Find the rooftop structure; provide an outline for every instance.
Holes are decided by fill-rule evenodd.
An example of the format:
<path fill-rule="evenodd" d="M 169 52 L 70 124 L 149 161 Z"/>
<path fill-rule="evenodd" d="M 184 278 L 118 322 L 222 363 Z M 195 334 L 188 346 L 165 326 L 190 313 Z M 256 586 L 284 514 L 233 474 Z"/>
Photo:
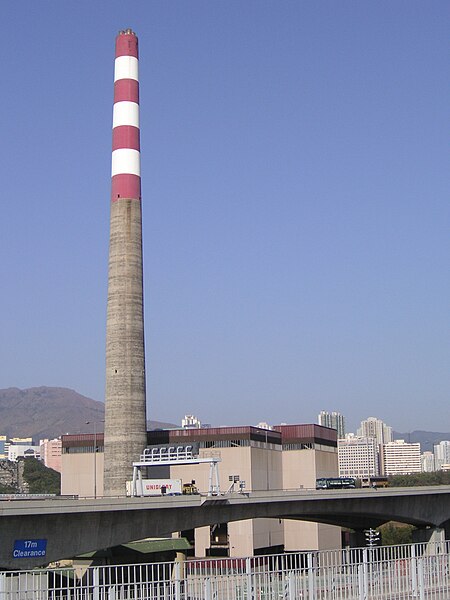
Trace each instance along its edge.
<path fill-rule="evenodd" d="M 183 419 L 182 420 L 181 426 L 184 428 L 201 428 L 202 424 L 199 419 L 198 419 L 193 415 L 185 415 Z"/>

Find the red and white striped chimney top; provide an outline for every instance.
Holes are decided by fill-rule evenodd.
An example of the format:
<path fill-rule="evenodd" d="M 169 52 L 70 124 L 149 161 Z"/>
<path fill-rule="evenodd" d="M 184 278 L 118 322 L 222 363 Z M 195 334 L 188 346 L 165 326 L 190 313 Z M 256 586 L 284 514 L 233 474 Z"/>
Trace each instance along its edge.
<path fill-rule="evenodd" d="M 130 29 L 119 32 L 116 38 L 115 57 L 114 87 L 113 128 L 112 157 L 112 187 L 111 198 L 113 202 L 123 198 L 140 200 L 141 195 L 139 110 L 138 42 L 137 35 Z"/>

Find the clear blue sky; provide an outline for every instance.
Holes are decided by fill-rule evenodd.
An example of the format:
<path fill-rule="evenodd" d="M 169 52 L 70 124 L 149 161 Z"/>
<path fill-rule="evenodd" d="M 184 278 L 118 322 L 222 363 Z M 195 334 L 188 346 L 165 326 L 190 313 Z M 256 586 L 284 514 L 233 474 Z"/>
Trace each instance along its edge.
<path fill-rule="evenodd" d="M 449 274 L 448 79 L 449 2 L 229 0 L 38 1 L 2 3 L 2 92 L 0 97 L 2 210 L 0 238 L 1 387 L 66 386 L 103 401 L 114 42 L 118 29 L 133 27 L 140 39 L 141 114 L 148 403 L 148 418 L 179 423 L 186 412 L 214 425 L 315 422 L 320 409 L 343 412 L 350 430 L 368 416 L 377 416 L 401 432 L 416 429 L 450 430 Z"/>

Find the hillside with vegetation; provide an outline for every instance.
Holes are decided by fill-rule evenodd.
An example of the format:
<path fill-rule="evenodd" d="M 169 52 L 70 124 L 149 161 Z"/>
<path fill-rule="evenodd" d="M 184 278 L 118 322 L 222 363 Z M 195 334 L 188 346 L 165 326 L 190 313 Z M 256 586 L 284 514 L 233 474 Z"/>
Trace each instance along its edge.
<path fill-rule="evenodd" d="M 40 461 L 34 458 L 28 458 L 24 459 L 20 459 L 16 462 L 4 460 L 0 461 L 0 494 L 60 494 L 61 481 L 61 477 L 60 473 L 52 469 L 48 468 Z"/>
<path fill-rule="evenodd" d="M 40 461 L 34 458 L 26 458 L 24 462 L 23 478 L 28 486 L 28 493 L 33 494 L 54 494 L 59 495 L 61 488 L 61 474 L 53 469 L 48 468 Z"/>
<path fill-rule="evenodd" d="M 381 544 L 384 546 L 392 545 L 409 544 L 413 542 L 413 532 L 416 528 L 414 526 L 402 523 L 388 522 L 380 527 L 379 530 L 381 534 Z"/>

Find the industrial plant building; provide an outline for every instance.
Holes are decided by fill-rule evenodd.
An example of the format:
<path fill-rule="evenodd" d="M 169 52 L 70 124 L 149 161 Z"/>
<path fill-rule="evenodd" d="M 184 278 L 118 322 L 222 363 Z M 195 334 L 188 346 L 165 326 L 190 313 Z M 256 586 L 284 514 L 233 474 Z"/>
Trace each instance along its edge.
<path fill-rule="evenodd" d="M 231 491 L 243 493 L 263 491 L 314 489 L 316 478 L 338 475 L 337 435 L 335 430 L 313 424 L 298 425 L 279 425 L 270 430 L 250 426 L 159 430 L 147 432 L 147 448 L 194 447 L 199 458 L 217 460 L 220 492 L 224 494 Z M 218 523 L 211 527 L 202 527 L 194 531 L 178 532 L 192 542 L 195 556 L 242 556 L 254 554 L 266 554 L 284 551 L 337 549 L 341 543 L 340 528 L 319 523 L 278 519 L 253 519 L 226 523 Z M 93 434 L 69 435 L 62 436 L 62 494 L 72 494 L 85 497 L 103 496 L 103 433 L 97 433 L 94 440 Z M 199 493 L 206 494 L 210 488 L 211 480 L 210 464 L 208 460 L 195 464 L 149 467 L 146 475 L 149 479 L 168 478 L 185 482 L 194 481 Z M 132 480 L 132 464 L 128 475 Z"/>

